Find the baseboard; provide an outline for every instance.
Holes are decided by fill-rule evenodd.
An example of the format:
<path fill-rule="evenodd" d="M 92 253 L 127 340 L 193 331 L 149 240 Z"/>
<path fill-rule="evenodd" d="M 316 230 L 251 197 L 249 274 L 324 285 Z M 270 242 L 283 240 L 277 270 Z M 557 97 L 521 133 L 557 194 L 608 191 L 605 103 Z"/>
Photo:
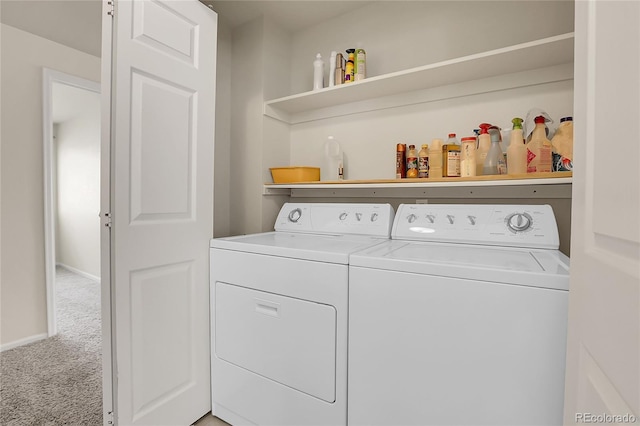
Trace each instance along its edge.
<path fill-rule="evenodd" d="M 8 350 L 44 339 L 50 336 L 46 333 L 40 334 L 21 339 L 6 344 L 0 345 L 0 352 Z"/>
<path fill-rule="evenodd" d="M 57 262 L 55 266 L 60 266 L 68 270 L 77 274 L 96 281 L 100 283 L 100 277 L 93 275 L 73 267 L 67 265 L 62 263 Z"/>

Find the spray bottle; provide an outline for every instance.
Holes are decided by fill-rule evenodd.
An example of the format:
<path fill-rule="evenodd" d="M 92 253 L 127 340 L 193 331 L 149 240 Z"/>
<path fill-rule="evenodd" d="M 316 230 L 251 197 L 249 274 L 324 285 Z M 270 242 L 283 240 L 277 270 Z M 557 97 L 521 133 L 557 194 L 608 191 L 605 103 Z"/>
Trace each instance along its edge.
<path fill-rule="evenodd" d="M 476 176 L 480 176 L 483 175 L 483 172 L 485 160 L 491 147 L 491 138 L 488 132 L 488 130 L 492 125 L 487 123 L 483 123 L 479 125 L 480 129 L 480 134 L 478 137 L 478 148 L 476 154 Z"/>
<path fill-rule="evenodd" d="M 523 120 L 522 118 L 517 117 L 512 119 L 513 127 L 511 134 L 510 143 L 507 149 L 507 165 L 509 174 L 519 174 L 527 172 L 527 149 L 524 143 L 522 124 Z"/>
<path fill-rule="evenodd" d="M 492 175 L 507 174 L 507 169 L 500 142 L 501 135 L 498 126 L 492 126 L 487 130 L 490 135 L 491 143 L 490 148 L 483 164 L 483 175 Z"/>

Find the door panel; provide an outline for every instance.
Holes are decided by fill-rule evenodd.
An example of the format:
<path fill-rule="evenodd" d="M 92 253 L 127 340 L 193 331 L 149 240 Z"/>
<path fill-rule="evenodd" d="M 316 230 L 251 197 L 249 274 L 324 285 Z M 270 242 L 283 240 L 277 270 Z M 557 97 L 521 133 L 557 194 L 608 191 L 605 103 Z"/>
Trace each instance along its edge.
<path fill-rule="evenodd" d="M 214 13 L 197 1 L 120 0 L 116 3 L 113 42 L 113 59 L 111 80 L 113 109 L 112 166 L 112 285 L 115 297 L 112 310 L 115 321 L 115 419 L 118 425 L 184 425 L 192 423 L 210 410 L 209 289 L 208 248 L 213 232 L 213 154 L 217 19 Z"/>
<path fill-rule="evenodd" d="M 572 248 L 564 424 L 580 424 L 588 422 L 588 415 L 640 416 L 640 229 L 638 219 L 640 215 L 640 169 L 636 166 L 640 153 L 636 136 L 630 137 L 626 129 L 628 122 L 636 122 L 640 114 L 640 29 L 637 25 L 640 15 L 640 3 L 619 1 L 576 2 L 575 95 L 574 116 L 576 125 L 575 136 L 573 190 Z"/>

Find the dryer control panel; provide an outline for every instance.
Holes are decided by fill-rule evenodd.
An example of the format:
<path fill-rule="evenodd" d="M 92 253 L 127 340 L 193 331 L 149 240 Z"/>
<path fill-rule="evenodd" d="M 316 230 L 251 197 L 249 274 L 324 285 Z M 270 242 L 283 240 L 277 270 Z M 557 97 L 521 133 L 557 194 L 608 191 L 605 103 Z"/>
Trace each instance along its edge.
<path fill-rule="evenodd" d="M 326 203 L 285 203 L 279 213 L 274 227 L 276 231 L 313 233 L 324 234 L 354 234 L 389 238 L 394 218 L 394 210 L 390 204 Z"/>
<path fill-rule="evenodd" d="M 558 249 L 559 245 L 558 228 L 552 208 L 548 205 L 483 205 L 449 204 L 401 204 L 398 209 L 392 231 L 392 239 L 420 240 L 428 241 L 537 248 Z"/>

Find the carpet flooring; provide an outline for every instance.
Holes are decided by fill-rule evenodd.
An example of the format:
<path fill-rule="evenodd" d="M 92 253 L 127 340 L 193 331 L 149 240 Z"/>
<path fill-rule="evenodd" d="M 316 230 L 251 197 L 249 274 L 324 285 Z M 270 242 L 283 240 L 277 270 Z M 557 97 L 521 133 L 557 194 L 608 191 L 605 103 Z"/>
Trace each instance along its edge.
<path fill-rule="evenodd" d="M 102 425 L 102 387 L 100 297 L 100 283 L 58 267 L 56 273 L 56 292 L 58 327 L 58 334 L 49 338 L 0 353 L 0 425 L 15 426 Z"/>

